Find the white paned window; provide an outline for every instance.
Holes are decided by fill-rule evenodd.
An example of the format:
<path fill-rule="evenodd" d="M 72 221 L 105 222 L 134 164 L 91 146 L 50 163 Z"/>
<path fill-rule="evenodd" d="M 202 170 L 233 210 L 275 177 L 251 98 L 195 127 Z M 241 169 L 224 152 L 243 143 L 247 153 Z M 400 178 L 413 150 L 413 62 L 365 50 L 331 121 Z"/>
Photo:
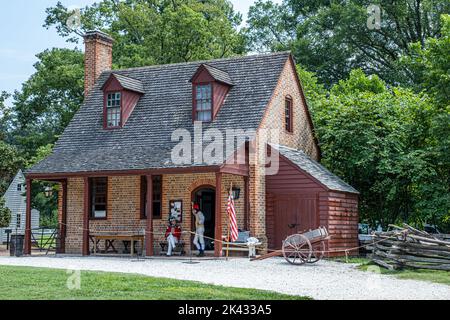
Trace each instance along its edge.
<path fill-rule="evenodd" d="M 107 94 L 106 117 L 106 124 L 108 128 L 115 127 L 119 127 L 121 124 L 121 93 L 119 92 L 115 92 L 113 93 L 109 93 Z"/>
<path fill-rule="evenodd" d="M 201 121 L 208 122 L 212 120 L 212 87 L 210 83 L 205 85 L 197 85 L 196 90 L 196 95 L 195 99 L 196 103 L 196 109 L 195 111 L 196 121 Z"/>

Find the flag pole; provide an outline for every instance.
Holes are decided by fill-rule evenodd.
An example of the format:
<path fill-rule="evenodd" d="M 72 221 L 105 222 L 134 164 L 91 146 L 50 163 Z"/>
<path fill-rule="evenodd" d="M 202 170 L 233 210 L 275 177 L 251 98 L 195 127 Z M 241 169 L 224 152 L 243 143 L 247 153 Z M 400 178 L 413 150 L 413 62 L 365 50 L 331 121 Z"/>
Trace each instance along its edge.
<path fill-rule="evenodd" d="M 230 216 L 228 212 L 228 203 L 227 206 L 227 218 L 228 224 L 227 229 L 227 244 L 226 257 L 227 262 L 228 260 L 229 254 L 230 236 L 230 229 L 231 225 Z M 230 190 L 229 193 L 229 197 L 232 196 L 232 191 L 233 183 L 231 182 Z"/>

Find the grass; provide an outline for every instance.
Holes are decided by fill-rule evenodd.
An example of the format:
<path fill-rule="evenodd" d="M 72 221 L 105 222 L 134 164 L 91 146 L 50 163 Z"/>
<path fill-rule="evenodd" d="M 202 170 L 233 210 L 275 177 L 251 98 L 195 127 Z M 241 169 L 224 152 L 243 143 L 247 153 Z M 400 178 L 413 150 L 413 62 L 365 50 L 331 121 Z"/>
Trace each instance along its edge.
<path fill-rule="evenodd" d="M 450 272 L 448 271 L 435 270 L 419 269 L 413 269 L 407 268 L 400 270 L 390 270 L 380 267 L 381 273 L 382 274 L 392 275 L 400 279 L 408 279 L 424 281 L 449 285 L 450 287 Z M 376 265 L 372 263 L 367 263 L 359 266 L 359 270 L 367 271 L 370 266 Z"/>
<path fill-rule="evenodd" d="M 173 299 L 182 300 L 305 300 L 310 298 L 298 296 L 291 296 L 268 291 L 249 289 L 233 288 L 209 285 L 196 282 L 156 278 L 137 275 L 81 271 L 81 284 L 79 290 L 68 290 L 67 282 L 73 284 L 73 274 L 67 274 L 65 270 L 22 267 L 12 267 L 0 266 L 0 300 L 169 300 Z"/>
<path fill-rule="evenodd" d="M 347 259 L 344 257 L 338 257 L 336 258 L 328 258 L 327 260 L 339 262 L 344 263 L 355 264 L 364 265 L 370 263 L 370 259 L 363 257 L 348 257 Z"/>
<path fill-rule="evenodd" d="M 408 279 L 424 281 L 443 284 L 450 285 L 450 272 L 448 271 L 433 270 L 421 269 L 416 269 L 406 268 L 402 270 L 390 270 L 380 267 L 381 274 L 392 275 L 400 279 Z M 365 271 L 369 270 L 369 266 L 374 266 L 370 259 L 361 257 L 349 257 L 347 262 L 345 258 L 334 258 L 333 261 L 352 263 L 359 264 L 358 269 Z"/>

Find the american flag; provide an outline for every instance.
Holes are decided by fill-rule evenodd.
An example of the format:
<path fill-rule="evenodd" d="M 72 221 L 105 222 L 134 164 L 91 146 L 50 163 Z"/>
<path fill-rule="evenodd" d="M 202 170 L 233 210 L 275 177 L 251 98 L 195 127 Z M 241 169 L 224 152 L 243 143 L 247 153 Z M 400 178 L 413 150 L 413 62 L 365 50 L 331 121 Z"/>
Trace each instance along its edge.
<path fill-rule="evenodd" d="M 229 223 L 230 233 L 230 240 L 231 242 L 235 242 L 238 238 L 238 230 L 235 210 L 234 201 L 232 193 L 230 193 L 228 200 L 227 211 L 230 224 Z"/>

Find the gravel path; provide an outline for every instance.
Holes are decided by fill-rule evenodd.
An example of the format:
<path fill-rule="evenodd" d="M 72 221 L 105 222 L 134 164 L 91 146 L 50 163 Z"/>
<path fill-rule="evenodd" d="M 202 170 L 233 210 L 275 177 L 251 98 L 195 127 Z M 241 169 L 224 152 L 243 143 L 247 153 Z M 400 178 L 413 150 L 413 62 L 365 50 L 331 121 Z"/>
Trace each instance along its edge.
<path fill-rule="evenodd" d="M 309 265 L 297 267 L 289 265 L 282 259 L 276 258 L 255 262 L 251 262 L 246 259 L 214 260 L 205 260 L 197 264 L 187 264 L 179 260 L 156 259 L 146 260 L 134 260 L 118 258 L 89 257 L 85 258 L 73 257 L 26 257 L 22 258 L 0 257 L 0 265 L 44 267 L 63 269 L 100 271 L 130 273 L 169 278 L 198 281 L 211 284 L 245 288 L 250 288 L 270 290 L 288 294 L 307 296 L 317 299 L 440 299 L 450 300 L 450 286 L 414 280 L 401 280 L 391 276 L 357 270 L 355 265 L 328 261 L 322 261 L 315 265 Z"/>

